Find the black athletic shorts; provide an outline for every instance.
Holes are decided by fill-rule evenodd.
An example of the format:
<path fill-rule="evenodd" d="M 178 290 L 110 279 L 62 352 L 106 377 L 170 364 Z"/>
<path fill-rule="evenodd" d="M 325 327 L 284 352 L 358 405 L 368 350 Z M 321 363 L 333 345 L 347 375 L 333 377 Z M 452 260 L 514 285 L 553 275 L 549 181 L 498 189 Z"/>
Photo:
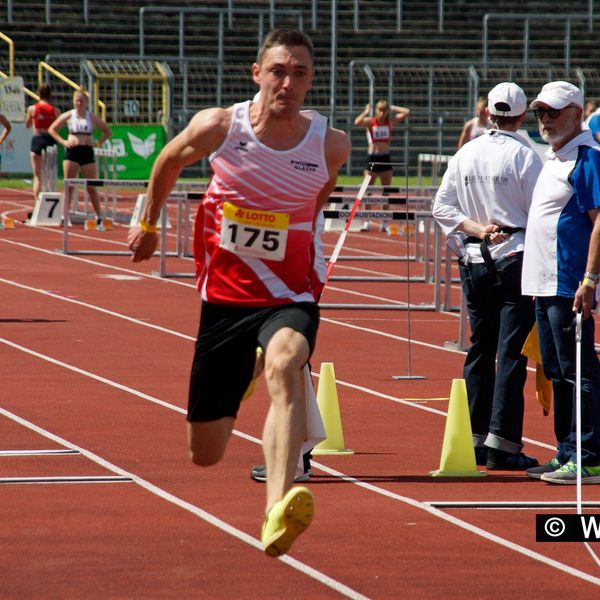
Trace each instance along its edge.
<path fill-rule="evenodd" d="M 56 141 L 50 134 L 46 133 L 39 133 L 32 136 L 30 148 L 31 152 L 37 155 L 41 155 L 44 150 L 49 147 L 56 145 Z"/>
<path fill-rule="evenodd" d="M 66 148 L 65 151 L 64 159 L 70 161 L 75 162 L 82 166 L 95 162 L 94 151 L 92 146 L 83 145 L 79 145 L 72 148 Z"/>
<path fill-rule="evenodd" d="M 250 308 L 202 302 L 200 325 L 190 377 L 187 420 L 194 422 L 205 422 L 217 420 L 227 416 L 236 417 L 243 396 L 253 376 L 257 346 L 266 349 L 270 340 L 277 331 L 287 326 L 302 334 L 307 339 L 311 355 L 314 350 L 319 320 L 319 307 L 314 303 L 297 303 L 267 308 Z"/>
<path fill-rule="evenodd" d="M 391 160 L 391 156 L 390 152 L 385 154 L 368 154 L 366 169 L 372 173 L 376 173 L 385 172 L 392 170 Z"/>

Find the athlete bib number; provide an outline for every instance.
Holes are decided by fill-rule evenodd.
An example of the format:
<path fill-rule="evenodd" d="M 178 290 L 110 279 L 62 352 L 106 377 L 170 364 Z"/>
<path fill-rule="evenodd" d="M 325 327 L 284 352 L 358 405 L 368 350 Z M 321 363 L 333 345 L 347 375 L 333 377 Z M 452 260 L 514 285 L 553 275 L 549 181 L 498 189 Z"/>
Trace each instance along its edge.
<path fill-rule="evenodd" d="M 289 215 L 284 213 L 278 213 L 238 207 L 226 201 L 223 205 L 223 216 L 220 240 L 220 247 L 240 255 L 276 261 L 280 261 L 284 259 L 288 235 Z"/>
<path fill-rule="evenodd" d="M 373 141 L 385 140 L 389 139 L 390 135 L 389 127 L 386 125 L 382 126 L 374 126 L 372 129 L 372 137 Z"/>

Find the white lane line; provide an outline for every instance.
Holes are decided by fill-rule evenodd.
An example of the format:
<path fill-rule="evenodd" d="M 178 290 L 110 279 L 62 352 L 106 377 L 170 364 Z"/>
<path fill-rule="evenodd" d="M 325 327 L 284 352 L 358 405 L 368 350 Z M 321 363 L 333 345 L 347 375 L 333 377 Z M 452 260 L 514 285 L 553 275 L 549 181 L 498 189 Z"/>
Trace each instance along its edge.
<path fill-rule="evenodd" d="M 119 476 L 41 476 L 35 477 L 18 477 L 0 478 L 0 484 L 6 484 L 13 485 L 17 484 L 21 485 L 25 484 L 29 485 L 52 484 L 97 483 L 130 483 L 134 481 L 129 477 Z"/>
<path fill-rule="evenodd" d="M 162 278 L 156 275 L 148 274 L 133 270 L 106 264 L 105 263 L 83 258 L 78 255 L 61 254 L 61 253 L 23 243 L 5 239 L 0 239 L 0 242 L 18 246 L 30 250 L 47 254 L 56 257 L 67 258 L 96 266 L 113 269 L 126 273 L 134 274 L 166 283 L 171 283 L 195 289 L 197 285 L 178 281 L 172 278 Z M 404 307 L 406 303 L 395 299 L 358 292 L 330 285 L 328 289 L 334 290 L 340 292 L 367 298 L 379 300 L 383 302 L 394 303 Z M 79 236 L 88 239 L 87 236 Z M 48 229 L 50 231 L 55 231 Z"/>
<path fill-rule="evenodd" d="M 490 541 L 569 574 L 600 586 L 600 579 L 589 574 L 562 563 L 519 545 L 455 517 L 423 502 L 406 497 L 362 481 L 326 466 L 313 460 L 313 465 L 328 474 L 340 479 L 354 484 L 364 489 L 401 502 L 422 510 Z M 21 351 L 91 378 L 185 415 L 186 411 L 176 406 L 143 393 L 37 352 L 0 337 L 0 342 Z M 246 534 L 241 532 L 191 504 L 185 503 L 181 506 L 208 521 L 215 519 L 228 527 L 224 530 L 245 541 L 248 537 L 250 544 L 256 547 L 260 547 L 260 543 Z M 99 463 L 116 473 L 131 477 L 143 487 L 142 481 L 154 489 L 145 488 L 161 496 L 153 489 L 163 491 L 149 483 L 112 465 L 104 461 Z M 260 445 L 261 441 L 253 436 L 234 430 L 234 434 L 246 440 Z M 62 445 L 78 450 L 87 457 L 96 456 L 79 447 L 60 441 Z M 0 413 L 12 417 L 13 413 L 0 408 Z M 33 429 L 37 432 L 37 426 L 31 424 Z M 29 422 L 19 419 L 24 425 Z M 57 441 L 56 436 L 48 438 Z M 192 507 L 199 512 L 192 510 L 186 506 Z"/>
<path fill-rule="evenodd" d="M 122 319 L 138 325 L 142 325 L 158 331 L 179 337 L 188 340 L 195 341 L 195 337 L 191 336 L 144 321 L 94 305 L 58 294 L 50 291 L 39 288 L 34 288 L 30 286 L 0 277 L 0 283 L 4 283 L 27 291 L 33 292 L 58 300 L 73 304 L 108 315 L 112 317 Z"/>
<path fill-rule="evenodd" d="M 41 294 L 57 300 L 72 303 L 88 309 L 97 311 L 115 318 L 119 318 L 141 326 L 147 327 L 191 341 L 195 341 L 195 337 L 191 336 L 119 313 L 85 302 L 62 296 L 53 292 L 36 288 L 0 277 L 0 282 L 29 291 Z M 336 383 L 365 393 L 424 411 L 447 417 L 447 412 L 424 405 L 418 402 L 405 400 L 358 385 L 336 379 Z M 321 317 L 321 320 L 336 325 L 349 327 L 358 330 L 376 334 L 401 341 L 407 341 L 407 338 L 398 335 L 359 326 L 352 325 L 336 320 Z M 555 451 L 555 447 L 549 444 L 528 438 L 523 438 L 526 442 Z M 423 342 L 416 342 L 421 345 L 438 350 L 444 350 L 464 354 L 464 352 L 448 349 Z M 312 373 L 314 377 L 319 377 L 319 373 Z"/>
<path fill-rule="evenodd" d="M 111 269 L 120 272 L 136 275 L 162 283 L 166 285 L 171 284 L 187 287 L 195 290 L 197 285 L 178 281 L 170 278 L 162 278 L 157 275 L 150 274 L 105 263 L 84 258 L 78 255 L 63 254 L 59 251 L 54 250 L 50 250 L 11 240 L 0 238 L 0 243 L 3 243 L 42 253 L 57 258 L 57 257 L 91 265 L 107 269 Z"/>
<path fill-rule="evenodd" d="M 374 390 L 355 384 L 344 381 L 336 378 L 336 384 L 342 386 L 357 390 L 365 393 L 374 396 L 393 401 L 393 402 L 442 416 L 447 418 L 447 412 L 442 410 L 430 407 L 414 401 L 400 398 Z M 523 440 L 535 445 L 554 451 L 556 450 L 556 446 L 528 438 L 523 437 Z M 313 373 L 313 376 L 319 377 L 319 373 Z"/>
<path fill-rule="evenodd" d="M 53 455 L 77 455 L 78 453 L 74 451 L 62 449 L 55 449 L 49 450 L 39 449 L 37 450 L 4 450 L 0 451 L 0 457 L 7 456 L 30 456 Z"/>
<path fill-rule="evenodd" d="M 351 483 L 370 491 L 407 504 L 419 509 L 483 538 L 488 541 L 493 542 L 520 554 L 590 583 L 600 586 L 600 578 L 565 564 L 515 543 L 455 517 L 428 504 L 395 493 L 362 481 L 330 468 L 323 465 L 321 469 L 330 475 Z"/>
<path fill-rule="evenodd" d="M 63 446 L 79 452 L 87 458 L 97 464 L 123 478 L 127 478 L 152 494 L 185 510 L 196 516 L 225 533 L 245 543 L 262 552 L 263 550 L 261 542 L 210 513 L 176 496 L 140 477 L 119 467 L 96 454 L 82 447 L 76 445 L 26 420 L 11 412 L 0 407 L 0 414 L 37 433 Z M 355 590 L 317 570 L 289 556 L 284 556 L 277 559 L 324 585 L 353 600 L 370 600 L 366 597 Z"/>

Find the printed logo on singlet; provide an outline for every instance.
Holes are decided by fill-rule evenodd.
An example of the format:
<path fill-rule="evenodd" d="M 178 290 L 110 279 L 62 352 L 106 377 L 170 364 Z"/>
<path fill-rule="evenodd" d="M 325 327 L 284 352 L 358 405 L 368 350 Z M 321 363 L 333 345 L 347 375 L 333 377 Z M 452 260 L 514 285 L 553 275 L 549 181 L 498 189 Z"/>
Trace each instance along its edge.
<path fill-rule="evenodd" d="M 308 162 L 291 159 L 290 163 L 295 170 L 306 172 L 315 172 L 319 167 L 318 163 L 314 163 Z"/>
<path fill-rule="evenodd" d="M 247 141 L 239 140 L 237 146 L 235 146 L 235 150 L 244 152 L 248 152 L 249 150 L 247 147 L 248 142 Z"/>
<path fill-rule="evenodd" d="M 501 185 L 507 185 L 509 182 L 509 178 L 505 176 L 476 175 L 465 175 L 464 178 L 464 183 L 465 187 L 469 186 L 470 184 L 474 184 L 478 183 L 482 184 Z"/>

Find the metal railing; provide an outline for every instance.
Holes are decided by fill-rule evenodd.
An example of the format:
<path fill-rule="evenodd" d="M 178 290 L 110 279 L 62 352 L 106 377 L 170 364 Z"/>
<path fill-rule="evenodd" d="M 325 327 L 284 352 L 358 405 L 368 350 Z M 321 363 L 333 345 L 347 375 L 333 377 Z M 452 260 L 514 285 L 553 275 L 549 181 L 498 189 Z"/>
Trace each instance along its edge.
<path fill-rule="evenodd" d="M 45 0 L 45 24 L 52 24 L 52 0 Z M 83 20 L 85 24 L 89 24 L 89 0 L 82 0 Z M 8 23 L 13 23 L 13 0 L 7 0 L 7 10 L 6 14 Z"/>
<path fill-rule="evenodd" d="M 80 90 L 81 86 L 44 61 L 40 61 L 38 64 L 38 84 L 41 85 L 44 81 L 44 71 L 51 74 L 75 90 Z M 101 118 L 106 121 L 106 104 L 98 98 L 91 98 L 93 105 L 94 113 L 99 109 Z M 84 92 L 87 97 L 90 98 L 90 92 L 86 90 Z"/>
<path fill-rule="evenodd" d="M 213 8 L 187 7 L 157 6 L 146 6 L 139 9 L 139 38 L 140 58 L 145 58 L 145 15 L 152 13 L 164 14 L 173 13 L 178 15 L 179 43 L 179 58 L 185 58 L 185 15 L 194 14 L 215 15 L 218 19 L 218 43 L 217 58 L 222 61 L 224 42 L 224 17 L 228 17 L 230 28 L 232 24 L 232 20 L 235 14 L 258 17 L 258 46 L 263 40 L 265 33 L 265 21 L 268 17 L 271 28 L 277 14 L 297 16 L 299 29 L 304 29 L 303 11 L 290 9 L 257 9 L 229 8 L 225 9 Z"/>
<path fill-rule="evenodd" d="M 402 22 L 403 20 L 403 4 L 402 0 L 395 0 L 395 30 L 399 32 L 403 30 Z M 361 12 L 360 7 L 360 0 L 354 0 L 353 15 L 353 23 L 354 29 L 358 31 L 361 30 L 360 19 Z M 443 32 L 444 30 L 444 0 L 438 0 L 438 31 Z M 388 7 L 388 11 L 389 10 L 393 7 Z"/>
<path fill-rule="evenodd" d="M 556 13 L 543 15 L 539 14 L 517 13 L 513 14 L 501 13 L 489 13 L 484 15 L 482 23 L 483 34 L 482 35 L 482 60 L 485 73 L 487 70 L 487 66 L 489 59 L 489 24 L 491 20 L 507 21 L 512 20 L 523 21 L 523 52 L 522 61 L 526 70 L 530 61 L 529 57 L 530 53 L 530 29 L 531 23 L 550 21 L 551 22 L 557 22 L 564 21 L 565 26 L 564 43 L 564 67 L 567 72 L 570 70 L 572 37 L 571 35 L 572 23 L 575 21 L 588 21 L 588 30 L 592 33 L 594 21 L 600 19 L 600 15 L 593 15 L 593 0 L 588 0 L 588 12 L 579 14 L 564 14 Z"/>

